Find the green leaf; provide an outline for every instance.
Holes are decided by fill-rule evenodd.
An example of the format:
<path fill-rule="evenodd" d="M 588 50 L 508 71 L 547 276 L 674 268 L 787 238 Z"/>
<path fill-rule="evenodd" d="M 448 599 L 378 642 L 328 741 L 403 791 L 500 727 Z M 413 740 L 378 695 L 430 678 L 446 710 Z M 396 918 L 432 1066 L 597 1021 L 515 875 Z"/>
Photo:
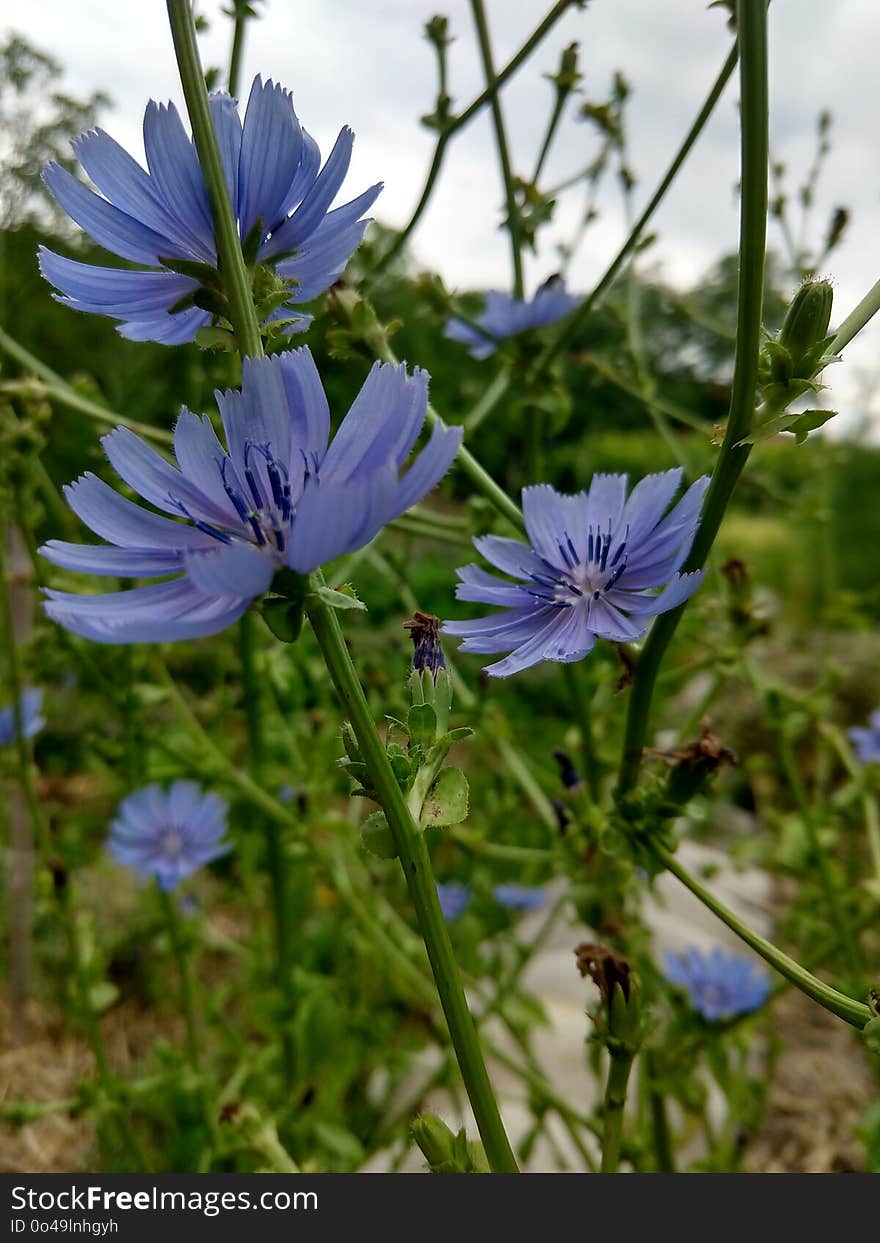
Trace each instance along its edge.
<path fill-rule="evenodd" d="M 197 345 L 204 350 L 222 349 L 228 351 L 235 349 L 235 339 L 232 333 L 222 328 L 211 326 L 204 326 L 198 329 L 195 340 Z"/>
<path fill-rule="evenodd" d="M 324 603 L 330 607 L 342 611 L 355 609 L 360 610 L 366 610 L 366 606 L 354 593 L 354 589 L 347 584 L 337 590 L 324 586 L 318 587 L 314 594 Z"/>
<path fill-rule="evenodd" d="M 799 444 L 803 442 L 809 432 L 821 426 L 836 414 L 836 411 L 820 410 L 812 410 L 806 412 L 798 413 L 787 411 L 770 418 L 754 427 L 749 436 L 744 438 L 741 443 L 756 444 L 783 432 L 794 432 Z"/>
<path fill-rule="evenodd" d="M 260 610 L 266 624 L 273 634 L 283 642 L 288 643 L 296 641 L 301 633 L 303 621 L 303 609 L 300 605 L 283 596 L 270 596 L 263 599 Z"/>
<path fill-rule="evenodd" d="M 465 820 L 468 813 L 468 783 L 464 773 L 459 768 L 448 768 L 441 773 L 429 792 L 422 809 L 420 821 L 422 827 L 455 825 Z"/>
<path fill-rule="evenodd" d="M 433 707 L 427 703 L 413 705 L 409 710 L 407 718 L 407 728 L 412 746 L 420 746 L 427 749 L 435 741 L 437 726 L 437 716 Z"/>
<path fill-rule="evenodd" d="M 434 744 L 429 754 L 428 760 L 435 764 L 442 762 L 454 744 L 472 736 L 475 732 L 469 727 L 459 727 L 441 736 Z"/>
<path fill-rule="evenodd" d="M 807 437 L 808 433 L 820 427 L 836 415 L 837 411 L 829 410 L 812 410 L 804 413 L 793 422 L 789 429 L 795 434 L 797 443 L 801 444 Z"/>
<path fill-rule="evenodd" d="M 361 839 L 364 846 L 369 852 L 378 857 L 386 860 L 397 857 L 397 850 L 392 834 L 383 811 L 376 811 L 369 816 L 361 828 Z"/>

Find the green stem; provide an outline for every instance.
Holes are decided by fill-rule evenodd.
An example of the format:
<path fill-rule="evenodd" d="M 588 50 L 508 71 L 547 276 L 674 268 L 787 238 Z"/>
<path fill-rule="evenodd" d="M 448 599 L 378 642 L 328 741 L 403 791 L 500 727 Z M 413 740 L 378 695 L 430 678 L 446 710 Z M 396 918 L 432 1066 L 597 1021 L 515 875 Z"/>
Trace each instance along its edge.
<path fill-rule="evenodd" d="M 674 854 L 652 839 L 648 845 L 659 861 L 730 929 L 776 970 L 804 993 L 826 1009 L 860 1030 L 871 1019 L 872 1013 L 868 1006 L 849 997 L 823 982 L 772 943 L 752 929 L 708 890 L 686 869 L 679 863 Z"/>
<path fill-rule="evenodd" d="M 187 1057 L 193 1071 L 198 1073 L 200 1069 L 199 1027 L 196 1010 L 194 985 L 190 959 L 180 925 L 180 919 L 174 894 L 159 889 L 162 908 L 179 976 L 181 1008 L 185 1019 Z"/>
<path fill-rule="evenodd" d="M 473 100 L 471 104 L 449 123 L 448 127 L 438 136 L 431 162 L 423 189 L 412 215 L 391 246 L 381 257 L 372 275 L 374 276 L 386 268 L 405 246 L 428 204 L 441 169 L 449 141 L 455 133 L 464 128 L 485 106 L 526 60 L 556 23 L 573 4 L 576 0 L 557 0 L 553 7 L 503 69 L 497 73 L 492 88 L 488 87 Z"/>
<path fill-rule="evenodd" d="M 517 1167 L 490 1083 L 443 916 L 423 834 L 413 820 L 392 769 L 349 654 L 335 611 L 314 598 L 306 611 L 334 685 L 347 710 L 370 777 L 392 832 L 410 895 L 415 908 L 461 1073 L 491 1168 L 496 1172 L 517 1172 Z M 312 579 L 319 586 L 323 580 L 317 572 Z"/>
<path fill-rule="evenodd" d="M 36 380 L 3 381 L 2 391 L 18 393 L 25 397 L 43 398 L 57 402 L 100 422 L 114 426 L 121 424 L 143 436 L 171 443 L 173 436 L 162 429 L 127 418 L 82 396 L 60 376 L 8 334 L 0 327 L 0 349 L 38 379 Z"/>
<path fill-rule="evenodd" d="M 557 89 L 554 106 L 537 161 L 531 181 L 533 186 L 536 186 L 543 168 L 558 127 L 569 93 L 568 89 L 563 90 Z"/>
<path fill-rule="evenodd" d="M 500 370 L 494 379 L 462 422 L 467 435 L 471 434 L 489 414 L 508 389 L 510 382 L 510 378 L 506 370 Z"/>
<path fill-rule="evenodd" d="M 507 216 L 506 222 L 510 238 L 513 270 L 513 290 L 515 298 L 523 300 L 524 291 L 519 212 L 516 196 L 505 126 L 498 88 L 498 81 L 494 66 L 491 41 L 483 0 L 471 0 L 471 8 L 476 29 L 487 89 L 491 94 L 491 109 L 496 142 L 503 183 Z"/>
<path fill-rule="evenodd" d="M 216 133 L 213 125 L 189 0 L 166 0 L 174 48 L 194 141 L 212 212 L 216 245 L 229 307 L 230 319 L 241 353 L 251 357 L 263 356 L 262 340 L 254 306 L 250 279 L 242 254 L 238 230 L 229 196 Z"/>
<path fill-rule="evenodd" d="M 289 1086 L 294 1074 L 294 1045 L 289 1029 L 294 1004 L 290 984 L 292 957 L 289 909 L 289 879 L 282 827 L 267 818 L 262 821 L 265 834 L 267 865 L 271 884 L 275 948 L 275 970 L 276 984 L 285 1007 L 280 1038 L 285 1079 Z M 255 644 L 255 617 L 248 611 L 239 621 L 239 644 L 248 738 L 248 768 L 252 781 L 261 788 L 265 788 L 264 761 L 264 738 L 260 680 L 257 674 Z"/>
<path fill-rule="evenodd" d="M 648 1100 L 650 1112 L 652 1141 L 657 1172 L 668 1173 L 675 1172 L 675 1162 L 671 1140 L 666 1099 L 656 1082 L 656 1072 L 653 1061 L 649 1054 L 645 1059 L 645 1071 L 648 1081 Z"/>
<path fill-rule="evenodd" d="M 765 0 L 740 0 L 738 7 L 738 38 L 740 51 L 742 188 L 741 193 L 737 333 L 730 409 L 725 434 L 705 501 L 701 522 L 684 571 L 701 569 L 713 544 L 731 496 L 749 455 L 749 446 L 740 443 L 748 433 L 754 411 L 762 312 L 767 209 L 768 133 L 767 17 Z M 637 783 L 655 683 L 665 652 L 685 609 L 686 603 L 656 619 L 636 667 L 630 698 L 617 794 L 626 795 Z"/>
<path fill-rule="evenodd" d="M 829 354 L 834 355 L 839 354 L 866 325 L 880 309 L 880 281 L 877 281 L 849 315 L 838 328 L 828 350 Z"/>
<path fill-rule="evenodd" d="M 233 16 L 234 24 L 227 81 L 227 91 L 233 98 L 237 98 L 240 72 L 248 15 L 246 7 L 242 5 L 236 5 Z"/>
<path fill-rule="evenodd" d="M 591 292 L 564 322 L 555 339 L 537 359 L 534 375 L 540 376 L 552 360 L 558 355 L 589 315 L 599 299 L 614 280 L 629 254 L 634 249 L 650 219 L 671 185 L 712 113 L 737 63 L 737 47 L 734 43 L 719 74 L 697 116 L 657 188 L 606 271 Z"/>
<path fill-rule="evenodd" d="M 603 1107 L 603 1139 L 600 1173 L 618 1173 L 623 1126 L 628 1084 L 634 1058 L 632 1051 L 614 1049 L 610 1054 L 609 1068 Z"/>
<path fill-rule="evenodd" d="M 568 686 L 580 737 L 581 762 L 591 801 L 596 804 L 601 800 L 601 766 L 597 755 L 590 712 L 593 693 L 588 670 L 580 662 L 563 666 L 564 676 Z"/>

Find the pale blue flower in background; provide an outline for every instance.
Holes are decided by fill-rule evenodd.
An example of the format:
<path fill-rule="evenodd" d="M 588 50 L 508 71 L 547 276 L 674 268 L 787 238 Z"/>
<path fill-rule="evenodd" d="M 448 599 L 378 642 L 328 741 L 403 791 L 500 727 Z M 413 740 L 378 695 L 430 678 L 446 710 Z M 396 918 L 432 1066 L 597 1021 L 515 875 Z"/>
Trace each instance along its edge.
<path fill-rule="evenodd" d="M 546 890 L 542 887 L 528 887 L 513 883 L 497 884 L 493 889 L 493 895 L 497 902 L 511 910 L 522 911 L 537 909 L 547 904 L 548 896 Z"/>
<path fill-rule="evenodd" d="M 869 715 L 869 727 L 851 727 L 847 733 L 856 750 L 858 758 L 862 764 L 880 762 L 880 708 Z"/>
<path fill-rule="evenodd" d="M 770 982 L 765 972 L 751 959 L 716 947 L 707 954 L 692 947 L 680 954 L 667 953 L 664 957 L 664 968 L 667 979 L 672 983 L 686 990 L 693 1008 L 709 1021 L 734 1018 L 759 1009 L 767 1000 L 770 990 Z"/>
<path fill-rule="evenodd" d="M 442 883 L 437 883 L 437 892 L 443 916 L 447 922 L 454 922 L 469 906 L 471 898 L 470 886 L 454 881 Z"/>
<path fill-rule="evenodd" d="M 184 878 L 231 849 L 231 843 L 225 839 L 227 828 L 227 803 L 215 793 L 204 793 L 196 781 L 176 780 L 165 790 L 156 782 L 128 795 L 120 804 L 109 832 L 108 849 L 115 862 L 131 868 L 141 880 L 154 877 L 165 892 L 174 889 Z"/>
<path fill-rule="evenodd" d="M 46 721 L 42 714 L 42 703 L 43 693 L 41 689 L 30 689 L 23 693 L 19 702 L 23 735 L 26 740 L 34 737 L 45 725 Z M 5 746 L 13 745 L 16 741 L 16 724 L 14 706 L 10 705 L 0 711 L 0 745 Z"/>
<path fill-rule="evenodd" d="M 502 292 L 493 290 L 486 295 L 485 308 L 471 324 L 455 316 L 447 322 L 444 334 L 447 338 L 470 347 L 469 352 L 474 359 L 483 360 L 494 354 L 500 341 L 534 328 L 544 327 L 559 321 L 578 305 L 582 298 L 567 293 L 563 278 L 553 276 L 541 286 L 531 300 L 518 300 Z"/>

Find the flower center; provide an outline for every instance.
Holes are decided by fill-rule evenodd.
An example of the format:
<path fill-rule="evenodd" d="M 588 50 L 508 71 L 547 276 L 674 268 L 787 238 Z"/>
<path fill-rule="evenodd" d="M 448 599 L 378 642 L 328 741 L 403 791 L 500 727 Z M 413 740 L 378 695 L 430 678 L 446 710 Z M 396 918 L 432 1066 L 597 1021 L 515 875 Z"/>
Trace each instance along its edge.
<path fill-rule="evenodd" d="M 160 853 L 168 859 L 178 859 L 184 850 L 185 840 L 182 831 L 176 826 L 170 826 L 162 832 L 159 845 Z"/>
<path fill-rule="evenodd" d="M 615 544 L 610 521 L 606 531 L 592 525 L 587 528 L 586 561 L 580 557 L 568 532 L 563 532 L 563 537 L 557 544 L 561 560 L 566 568 L 562 571 L 546 562 L 547 574 L 533 573 L 529 575 L 536 587 L 526 589 L 531 594 L 556 607 L 570 607 L 582 599 L 587 602 L 591 599 L 597 600 L 615 584 L 625 571 L 628 529 L 621 540 Z"/>
<path fill-rule="evenodd" d="M 243 463 L 244 481 L 240 479 L 229 458 L 224 458 L 220 466 L 221 478 L 225 492 L 242 521 L 248 526 L 258 546 L 280 555 L 284 553 L 293 512 L 290 480 L 286 465 L 274 456 L 269 445 L 247 442 L 244 447 Z"/>

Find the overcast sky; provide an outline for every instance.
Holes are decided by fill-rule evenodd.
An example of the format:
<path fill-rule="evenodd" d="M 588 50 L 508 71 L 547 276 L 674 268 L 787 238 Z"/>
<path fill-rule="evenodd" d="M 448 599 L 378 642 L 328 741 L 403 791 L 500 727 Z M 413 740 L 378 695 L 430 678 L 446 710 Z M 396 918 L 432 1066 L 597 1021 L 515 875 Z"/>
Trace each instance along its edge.
<path fill-rule="evenodd" d="M 392 226 L 406 222 L 419 193 L 434 141 L 417 117 L 433 108 L 436 86 L 433 50 L 422 35 L 424 22 L 436 12 L 447 13 L 456 41 L 450 49 L 450 89 L 459 110 L 481 91 L 483 83 L 468 0 L 266 0 L 263 20 L 249 24 L 242 83 L 259 71 L 293 89 L 298 115 L 326 152 L 342 124 L 350 124 L 358 135 L 345 197 L 382 178 L 386 187 L 374 213 Z M 879 0 L 774 0 L 771 6 L 771 136 L 774 158 L 786 162 L 795 184 L 813 156 L 816 115 L 825 107 L 834 114 L 833 148 L 819 191 L 811 237 L 820 237 L 835 204 L 850 206 L 854 214 L 845 244 L 830 258 L 837 317 L 842 318 L 880 275 L 880 82 L 877 70 L 880 24 Z M 719 70 L 730 43 L 723 10 L 707 8 L 707 0 L 593 0 L 585 10 L 570 10 L 503 94 L 515 171 L 530 175 L 554 97 L 542 74 L 556 71 L 562 47 L 578 40 L 587 97 L 603 99 L 618 67 L 634 88 L 627 112 L 632 166 L 638 176 L 637 203 L 649 196 Z M 140 123 L 147 98 L 181 100 L 162 0 L 3 0 L 2 23 L 57 57 L 66 67 L 68 89 L 81 95 L 99 87 L 114 100 L 103 126 L 141 159 Z M 502 194 L 488 111 L 452 140 L 440 187 L 413 240 L 415 254 L 453 285 L 510 287 L 509 247 L 498 227 Z M 729 86 L 679 178 L 654 219 L 660 238 L 651 253 L 671 282 L 685 287 L 737 241 L 738 149 L 735 81 Z M 856 417 L 880 367 L 879 321 L 868 327 L 835 371 L 833 397 L 848 425 Z M 572 288 L 587 291 L 625 235 L 620 199 L 611 185 L 601 214 L 571 269 Z M 503 65 L 550 8 L 551 0 L 486 0 L 497 65 Z M 594 130 L 567 117 L 547 168 L 548 185 L 580 169 L 595 153 Z M 583 198 L 577 189 L 562 202 L 538 257 L 527 260 L 529 291 L 557 266 L 555 243 L 572 235 Z M 205 64 L 226 64 L 230 34 L 218 0 L 205 0 L 200 8 L 212 22 L 202 47 Z M 869 404 L 880 426 L 880 393 L 872 394 Z M 781 241 L 771 222 L 771 244 Z"/>

